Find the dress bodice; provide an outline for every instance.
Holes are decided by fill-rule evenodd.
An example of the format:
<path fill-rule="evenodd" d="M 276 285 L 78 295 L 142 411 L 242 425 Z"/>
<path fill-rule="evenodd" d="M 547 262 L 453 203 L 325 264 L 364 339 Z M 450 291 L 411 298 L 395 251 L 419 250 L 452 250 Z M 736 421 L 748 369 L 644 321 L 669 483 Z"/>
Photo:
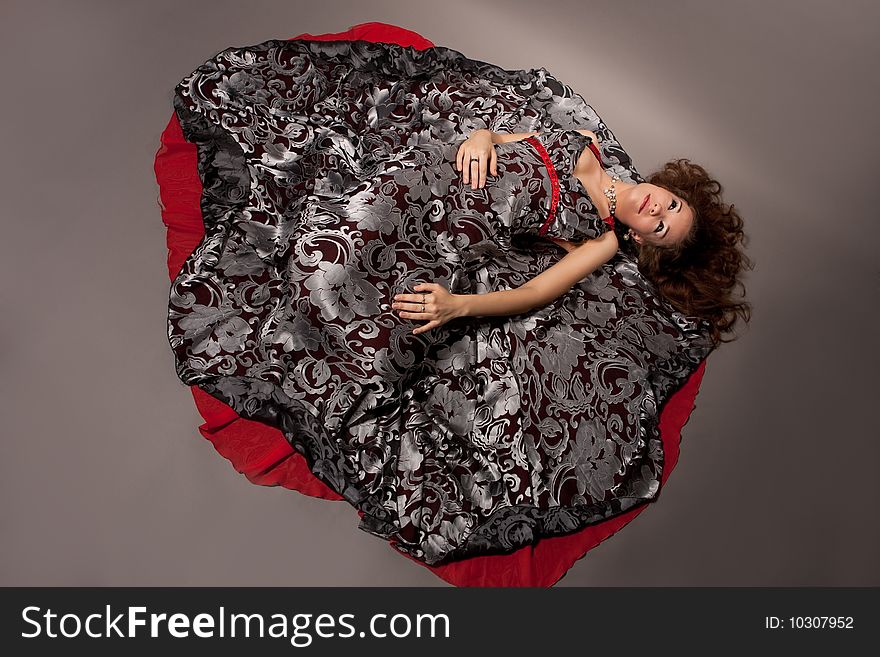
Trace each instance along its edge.
<path fill-rule="evenodd" d="M 574 173 L 577 162 L 585 148 L 589 148 L 601 163 L 601 157 L 591 137 L 582 134 L 573 129 L 556 129 L 544 131 L 516 142 L 507 142 L 498 146 L 499 165 L 520 179 L 512 188 L 501 180 L 497 182 L 504 188 L 503 193 L 511 196 L 512 214 L 508 221 L 514 232 L 578 242 L 595 238 L 613 227 L 613 218 L 603 220 L 596 206 Z"/>
<path fill-rule="evenodd" d="M 451 185 L 445 198 L 446 222 L 451 243 L 457 249 L 462 267 L 473 271 L 498 258 L 514 246 L 513 237 L 557 239 L 574 242 L 582 242 L 596 238 L 612 228 L 611 222 L 604 221 L 583 186 L 574 174 L 577 162 L 584 149 L 589 147 L 602 162 L 592 138 L 573 129 L 552 129 L 518 141 L 505 142 L 496 146 L 498 176 L 487 175 L 485 186 L 474 190 L 470 184 Z M 440 147 L 444 152 L 441 158 L 454 165 L 458 145 Z M 436 146 L 425 146 L 431 151 Z"/>
<path fill-rule="evenodd" d="M 575 226 L 574 235 L 580 239 L 592 238 L 614 227 L 614 216 L 601 218 L 596 205 L 574 173 L 578 159 L 585 148 L 589 148 L 601 165 L 602 161 L 601 154 L 590 136 L 582 134 L 575 129 L 556 129 L 542 132 L 523 140 L 536 150 L 543 161 L 553 190 L 545 219 L 538 231 L 538 235 L 556 237 L 563 233 L 571 232 L 565 226 Z M 554 195 L 557 199 L 556 203 L 551 202 Z"/>

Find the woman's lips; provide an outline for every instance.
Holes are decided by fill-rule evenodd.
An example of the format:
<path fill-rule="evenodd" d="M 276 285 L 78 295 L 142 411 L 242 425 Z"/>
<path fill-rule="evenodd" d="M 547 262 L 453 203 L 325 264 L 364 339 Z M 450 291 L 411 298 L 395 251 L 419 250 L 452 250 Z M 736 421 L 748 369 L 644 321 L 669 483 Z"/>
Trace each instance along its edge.
<path fill-rule="evenodd" d="M 650 195 L 649 193 L 644 199 L 643 202 L 639 208 L 638 212 L 640 215 L 642 211 L 649 201 Z"/>

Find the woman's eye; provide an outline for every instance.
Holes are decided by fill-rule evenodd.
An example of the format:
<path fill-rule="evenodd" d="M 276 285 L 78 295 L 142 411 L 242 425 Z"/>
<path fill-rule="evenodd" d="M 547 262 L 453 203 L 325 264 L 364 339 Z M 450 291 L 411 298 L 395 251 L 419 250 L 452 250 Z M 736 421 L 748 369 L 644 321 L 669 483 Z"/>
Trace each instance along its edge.
<path fill-rule="evenodd" d="M 662 231 L 664 227 L 664 223 L 661 221 L 658 225 L 657 229 L 655 229 L 655 232 L 662 232 Z"/>
<path fill-rule="evenodd" d="M 672 210 L 676 208 L 678 203 L 677 199 L 673 199 L 669 209 Z"/>

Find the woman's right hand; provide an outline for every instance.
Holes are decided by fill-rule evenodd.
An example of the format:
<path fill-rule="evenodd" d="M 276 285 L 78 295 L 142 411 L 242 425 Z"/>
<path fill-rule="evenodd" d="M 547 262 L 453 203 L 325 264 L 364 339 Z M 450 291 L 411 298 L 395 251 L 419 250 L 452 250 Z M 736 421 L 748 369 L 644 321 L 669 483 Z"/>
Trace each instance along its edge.
<path fill-rule="evenodd" d="M 456 163 L 457 170 L 463 172 L 463 183 L 467 185 L 470 179 L 472 189 L 485 187 L 487 169 L 491 167 L 491 175 L 497 176 L 497 156 L 491 130 L 487 129 L 478 129 L 471 133 L 467 140 L 461 144 L 457 152 Z"/>

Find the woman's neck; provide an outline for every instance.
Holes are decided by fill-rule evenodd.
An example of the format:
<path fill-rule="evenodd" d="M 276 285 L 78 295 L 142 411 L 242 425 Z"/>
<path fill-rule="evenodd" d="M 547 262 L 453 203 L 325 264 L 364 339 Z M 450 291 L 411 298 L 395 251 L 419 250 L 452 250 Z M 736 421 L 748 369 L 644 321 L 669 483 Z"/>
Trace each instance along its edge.
<path fill-rule="evenodd" d="M 603 169 L 599 168 L 591 172 L 579 172 L 576 176 L 587 192 L 594 205 L 604 218 L 610 215 L 610 202 L 603 190 L 610 189 L 613 182 L 615 191 L 617 209 L 628 199 L 636 185 L 631 183 L 620 181 L 616 181 Z"/>

